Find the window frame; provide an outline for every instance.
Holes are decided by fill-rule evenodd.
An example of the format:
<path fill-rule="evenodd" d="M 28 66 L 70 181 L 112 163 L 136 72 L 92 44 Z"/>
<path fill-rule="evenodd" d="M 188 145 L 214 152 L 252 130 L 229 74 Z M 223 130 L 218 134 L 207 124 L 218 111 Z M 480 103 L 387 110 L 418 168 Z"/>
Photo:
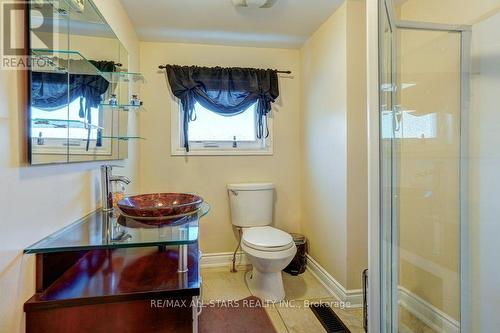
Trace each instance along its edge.
<path fill-rule="evenodd" d="M 238 147 L 233 149 L 231 141 L 216 141 L 190 142 L 190 151 L 186 152 L 183 141 L 183 124 L 180 117 L 182 110 L 180 100 L 176 98 L 173 98 L 171 104 L 171 156 L 245 156 L 274 155 L 273 140 L 273 118 L 270 112 L 265 120 L 264 126 L 268 125 L 269 137 L 261 139 L 261 148 L 255 148 L 256 144 L 243 141 L 237 141 Z"/>

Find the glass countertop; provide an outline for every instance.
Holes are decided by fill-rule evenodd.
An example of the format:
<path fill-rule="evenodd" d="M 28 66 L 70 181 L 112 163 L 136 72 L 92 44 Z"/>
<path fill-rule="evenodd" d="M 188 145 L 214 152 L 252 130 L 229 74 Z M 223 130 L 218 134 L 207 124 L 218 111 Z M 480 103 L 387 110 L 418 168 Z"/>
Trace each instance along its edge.
<path fill-rule="evenodd" d="M 192 215 L 183 218 L 168 226 L 157 227 L 144 225 L 141 222 L 119 216 L 115 217 L 113 212 L 96 211 L 28 247 L 24 250 L 24 254 L 37 253 L 44 253 L 85 250 L 156 246 L 181 245 L 196 243 L 198 239 L 198 233 L 199 219 L 209 213 L 210 207 L 207 203 L 203 203 L 200 209 Z"/>

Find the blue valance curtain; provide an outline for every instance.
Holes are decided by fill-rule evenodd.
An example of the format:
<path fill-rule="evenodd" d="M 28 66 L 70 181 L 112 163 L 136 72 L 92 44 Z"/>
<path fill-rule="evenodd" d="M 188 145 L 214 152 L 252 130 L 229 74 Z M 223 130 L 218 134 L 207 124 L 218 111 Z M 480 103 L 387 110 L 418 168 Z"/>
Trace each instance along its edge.
<path fill-rule="evenodd" d="M 184 146 L 189 152 L 189 140 L 188 136 L 189 122 L 195 120 L 194 109 L 196 101 L 210 111 L 225 116 L 233 116 L 241 113 L 257 102 L 257 137 L 261 138 L 268 135 L 264 128 L 264 118 L 272 109 L 272 104 L 279 95 L 278 79 L 277 72 L 269 69 L 208 67 L 188 66 L 166 65 L 166 72 L 172 93 L 181 100 L 183 115 Z"/>
<path fill-rule="evenodd" d="M 31 105 L 45 111 L 52 111 L 66 106 L 78 98 L 80 99 L 80 103 L 79 116 L 90 124 L 92 121 L 92 115 L 91 108 L 97 108 L 101 102 L 101 97 L 108 89 L 110 84 L 105 78 L 100 75 L 76 74 L 41 72 L 32 71 L 31 76 Z M 115 62 L 111 61 L 97 61 L 89 60 L 100 72 L 112 72 L 116 70 Z M 69 66 L 78 68 L 80 60 L 70 60 Z M 89 127 L 86 148 L 87 152 L 89 148 L 91 127 Z M 98 143 L 102 134 L 98 131 Z"/>
<path fill-rule="evenodd" d="M 31 77 L 31 96 L 32 100 L 31 102 L 33 106 L 47 111 L 63 107 L 72 102 L 79 97 L 81 101 L 79 116 L 84 118 L 90 109 L 98 106 L 101 101 L 101 96 L 109 89 L 109 82 L 100 75 L 70 74 L 62 73 L 40 72 L 33 71 Z M 110 72 L 115 71 L 115 66 L 113 61 L 90 61 L 99 71 L 106 72 Z M 72 61 L 71 66 L 78 67 L 77 61 Z M 85 105 L 82 104 L 85 99 Z"/>

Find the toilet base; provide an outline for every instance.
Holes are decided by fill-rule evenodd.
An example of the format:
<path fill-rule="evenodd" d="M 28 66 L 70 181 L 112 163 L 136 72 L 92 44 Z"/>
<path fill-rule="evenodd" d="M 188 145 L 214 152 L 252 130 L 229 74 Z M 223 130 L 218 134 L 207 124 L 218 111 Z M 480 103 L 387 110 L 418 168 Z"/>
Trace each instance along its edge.
<path fill-rule="evenodd" d="M 272 302 L 278 302 L 284 300 L 285 296 L 284 285 L 283 287 L 282 271 L 267 273 L 260 272 L 253 268 L 252 271 L 247 272 L 245 278 L 247 286 L 252 294 L 253 295 L 265 301 Z"/>

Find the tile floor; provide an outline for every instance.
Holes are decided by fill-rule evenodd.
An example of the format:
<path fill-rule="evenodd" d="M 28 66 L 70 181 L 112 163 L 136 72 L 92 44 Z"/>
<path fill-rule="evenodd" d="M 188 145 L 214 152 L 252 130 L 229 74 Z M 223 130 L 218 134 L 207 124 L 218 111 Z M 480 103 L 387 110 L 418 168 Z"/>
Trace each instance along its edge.
<path fill-rule="evenodd" d="M 333 305 L 333 309 L 352 333 L 364 333 L 362 325 L 362 309 L 358 308 L 341 309 L 339 306 L 335 307 L 335 299 L 310 272 L 306 272 L 296 277 L 283 273 L 287 302 L 280 304 L 269 305 L 266 310 L 278 333 L 320 333 L 325 331 L 320 323 L 312 312 L 307 306 L 311 301 L 318 302 L 329 302 Z M 251 270 L 250 266 L 240 266 L 237 273 L 231 273 L 228 267 L 202 268 L 202 297 L 204 301 L 215 300 L 238 300 L 251 296 L 244 279 L 246 271 Z"/>
<path fill-rule="evenodd" d="M 399 327 L 400 325 L 399 333 L 411 333 L 415 332 L 422 333 L 439 333 L 427 325 L 416 317 L 410 312 L 403 307 L 399 305 Z"/>

